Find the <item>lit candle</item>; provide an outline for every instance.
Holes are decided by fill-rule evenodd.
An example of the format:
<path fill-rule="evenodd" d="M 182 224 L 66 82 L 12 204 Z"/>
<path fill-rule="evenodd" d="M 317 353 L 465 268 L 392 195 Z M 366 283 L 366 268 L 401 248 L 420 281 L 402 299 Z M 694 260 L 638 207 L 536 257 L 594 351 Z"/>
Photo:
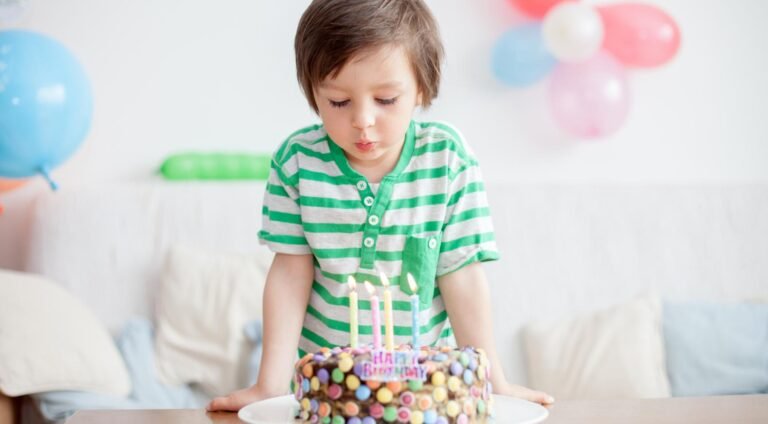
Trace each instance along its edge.
<path fill-rule="evenodd" d="M 380 312 L 379 299 L 374 288 L 369 281 L 364 282 L 366 288 L 370 295 L 370 298 L 372 317 L 373 341 L 375 350 L 381 350 L 381 329 Z"/>
<path fill-rule="evenodd" d="M 419 338 L 420 334 L 419 313 L 419 304 L 418 287 L 413 276 L 409 273 L 407 273 L 407 280 L 410 288 L 413 293 L 410 297 L 412 314 L 412 342 L 413 348 L 416 352 L 420 349 Z"/>
<path fill-rule="evenodd" d="M 391 292 L 389 288 L 390 283 L 387 277 L 382 272 L 380 275 L 382 284 L 384 288 L 383 294 L 384 308 L 385 341 L 385 349 L 389 351 L 394 350 L 394 339 L 393 322 L 392 301 Z"/>
<path fill-rule="evenodd" d="M 358 348 L 358 295 L 356 291 L 356 282 L 353 276 L 348 276 L 348 283 L 350 290 L 349 299 L 350 321 L 350 348 Z"/>

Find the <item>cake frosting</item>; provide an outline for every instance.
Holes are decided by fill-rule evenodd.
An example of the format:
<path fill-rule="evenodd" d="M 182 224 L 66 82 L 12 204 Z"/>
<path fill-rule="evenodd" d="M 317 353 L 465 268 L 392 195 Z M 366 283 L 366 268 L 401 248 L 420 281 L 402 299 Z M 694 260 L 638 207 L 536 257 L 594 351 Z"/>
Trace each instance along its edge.
<path fill-rule="evenodd" d="M 458 349 L 447 347 L 424 347 L 415 351 L 407 344 L 392 351 L 378 350 L 366 345 L 353 349 L 349 347 L 323 348 L 318 353 L 308 353 L 296 363 L 292 389 L 299 406 L 296 418 L 304 422 L 342 424 L 409 423 L 420 424 L 485 422 L 492 414 L 492 404 L 489 361 L 482 350 L 469 347 Z"/>

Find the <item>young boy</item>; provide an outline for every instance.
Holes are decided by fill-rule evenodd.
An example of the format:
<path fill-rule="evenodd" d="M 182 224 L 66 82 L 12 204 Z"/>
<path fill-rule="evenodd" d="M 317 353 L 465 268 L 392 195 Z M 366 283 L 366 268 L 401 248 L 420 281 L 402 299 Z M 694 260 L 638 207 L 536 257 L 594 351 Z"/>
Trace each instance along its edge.
<path fill-rule="evenodd" d="M 276 253 L 266 280 L 264 295 L 264 346 L 258 382 L 253 386 L 213 400 L 208 410 L 237 410 L 254 401 L 285 394 L 292 375 L 297 345 L 301 353 L 349 343 L 348 276 L 379 285 L 381 272 L 392 282 L 396 344 L 411 342 L 408 272 L 416 276 L 421 307 L 421 344 L 454 343 L 484 348 L 491 362 L 493 392 L 547 404 L 553 402 L 551 396 L 507 383 L 494 346 L 488 285 L 480 262 L 498 258 L 489 213 L 478 165 L 455 130 L 446 124 L 413 122 L 412 117 L 417 107 L 428 107 L 438 92 L 443 51 L 436 23 L 423 0 L 314 0 L 301 18 L 295 40 L 296 65 L 299 80 L 311 107 L 319 114 L 323 124 L 302 129 L 289 136 L 274 155 L 264 203 L 263 227 L 259 239 Z M 367 302 L 360 302 L 361 342 L 369 342 L 371 333 Z M 367 300 L 367 294 L 359 284 L 360 300 Z"/>

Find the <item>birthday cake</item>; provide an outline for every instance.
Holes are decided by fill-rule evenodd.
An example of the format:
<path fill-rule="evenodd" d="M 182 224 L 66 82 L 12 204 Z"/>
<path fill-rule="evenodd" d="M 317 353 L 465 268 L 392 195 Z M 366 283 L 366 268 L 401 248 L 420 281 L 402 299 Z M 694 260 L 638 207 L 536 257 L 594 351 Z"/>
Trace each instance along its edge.
<path fill-rule="evenodd" d="M 485 422 L 492 414 L 492 405 L 489 361 L 482 350 L 469 347 L 458 349 L 447 347 L 424 347 L 415 351 L 407 344 L 393 350 L 374 349 L 370 346 L 335 348 L 307 354 L 296 363 L 292 389 L 299 406 L 296 418 L 303 422 L 340 424 L 409 423 L 420 424 Z"/>

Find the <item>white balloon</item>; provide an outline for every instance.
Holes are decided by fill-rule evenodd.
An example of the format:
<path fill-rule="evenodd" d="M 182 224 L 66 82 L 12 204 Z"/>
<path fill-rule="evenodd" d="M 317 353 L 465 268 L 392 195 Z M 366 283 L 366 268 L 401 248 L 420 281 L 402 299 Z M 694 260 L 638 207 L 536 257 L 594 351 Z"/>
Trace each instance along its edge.
<path fill-rule="evenodd" d="M 604 28 L 600 15 L 595 8 L 581 3 L 571 2 L 565 2 L 559 4 L 551 9 L 544 18 L 542 31 L 545 44 L 554 56 L 564 62 L 578 62 L 588 59 L 598 51 L 602 43 L 604 35 Z"/>

